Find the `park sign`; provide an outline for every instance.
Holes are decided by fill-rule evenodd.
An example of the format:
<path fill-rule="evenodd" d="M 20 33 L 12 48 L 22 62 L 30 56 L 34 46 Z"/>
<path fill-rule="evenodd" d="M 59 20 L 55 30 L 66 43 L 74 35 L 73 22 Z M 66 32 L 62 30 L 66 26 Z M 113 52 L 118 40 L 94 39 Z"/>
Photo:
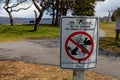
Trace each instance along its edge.
<path fill-rule="evenodd" d="M 60 47 L 60 65 L 62 68 L 73 69 L 80 69 L 84 68 L 85 69 L 92 68 L 96 67 L 97 60 L 98 46 L 98 35 L 99 23 L 99 19 L 97 17 L 89 16 L 84 16 L 68 17 L 64 16 L 62 17 L 61 18 L 61 30 Z"/>

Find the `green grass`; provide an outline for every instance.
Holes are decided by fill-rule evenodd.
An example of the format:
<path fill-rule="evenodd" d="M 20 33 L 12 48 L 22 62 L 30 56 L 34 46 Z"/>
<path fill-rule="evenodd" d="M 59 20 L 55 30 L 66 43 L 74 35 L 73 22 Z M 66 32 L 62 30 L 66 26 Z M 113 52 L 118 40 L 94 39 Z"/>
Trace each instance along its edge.
<path fill-rule="evenodd" d="M 100 23 L 100 28 L 105 31 L 106 35 L 106 37 L 100 40 L 99 43 L 100 47 L 113 51 L 120 52 L 120 43 L 116 43 L 115 40 L 115 34 L 116 36 L 115 29 L 115 22 L 107 23 L 108 22 L 104 22 Z"/>
<path fill-rule="evenodd" d="M 20 40 L 35 39 L 48 38 L 59 37 L 60 35 L 60 27 L 51 25 L 40 25 L 39 30 L 35 32 L 31 32 L 32 29 L 33 31 L 33 25 L 17 25 L 13 26 L 5 25 L 0 25 L 0 42 L 11 41 Z M 106 34 L 106 37 L 105 38 L 100 40 L 99 43 L 100 47 L 110 50 L 120 52 L 120 43 L 116 43 L 115 40 L 115 22 L 107 23 L 108 22 L 104 22 L 100 23 L 100 28 L 104 30 Z"/>
<path fill-rule="evenodd" d="M 38 30 L 39 31 L 34 32 L 30 31 L 33 30 L 33 25 L 17 25 L 13 26 L 5 25 L 0 25 L 0 42 L 9 41 L 22 40 L 31 39 L 35 39 L 48 38 L 59 37 L 60 33 L 59 35 L 60 31 L 60 28 L 58 26 L 46 25 L 41 25 Z"/>
<path fill-rule="evenodd" d="M 106 33 L 106 37 L 115 37 L 115 22 L 107 23 L 109 22 L 104 22 L 100 23 L 100 28 L 104 30 Z"/>

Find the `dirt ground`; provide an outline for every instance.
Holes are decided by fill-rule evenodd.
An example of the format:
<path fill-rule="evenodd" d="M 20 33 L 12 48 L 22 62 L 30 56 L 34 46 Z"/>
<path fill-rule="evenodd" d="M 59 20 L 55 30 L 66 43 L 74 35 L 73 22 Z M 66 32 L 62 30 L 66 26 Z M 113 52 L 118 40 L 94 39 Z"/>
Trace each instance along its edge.
<path fill-rule="evenodd" d="M 71 80 L 73 79 L 72 70 L 70 70 L 62 69 L 57 66 L 41 65 L 36 64 L 32 64 L 24 62 L 18 61 L 17 62 L 13 61 L 0 61 L 0 80 Z M 119 79 L 110 76 L 104 75 L 91 71 L 86 71 L 86 80 L 117 80 Z"/>

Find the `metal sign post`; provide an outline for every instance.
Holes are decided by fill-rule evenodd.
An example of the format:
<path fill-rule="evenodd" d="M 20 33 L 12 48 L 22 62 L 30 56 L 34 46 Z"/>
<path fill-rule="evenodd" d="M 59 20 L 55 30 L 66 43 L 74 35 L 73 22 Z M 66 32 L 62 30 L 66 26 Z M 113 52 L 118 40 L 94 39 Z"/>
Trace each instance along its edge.
<path fill-rule="evenodd" d="M 73 80 L 86 80 L 85 77 L 86 79 L 85 73 L 85 69 L 82 69 L 78 70 L 73 70 Z"/>
<path fill-rule="evenodd" d="M 97 60 L 98 46 L 98 32 L 99 26 L 98 22 L 99 22 L 98 18 L 89 16 L 84 16 L 68 17 L 65 16 L 61 18 L 61 30 L 60 47 L 60 64 L 61 68 L 67 69 L 71 69 L 75 70 L 73 72 L 74 80 L 84 80 L 85 76 L 84 71 L 85 73 L 85 69 L 93 68 L 96 67 Z"/>

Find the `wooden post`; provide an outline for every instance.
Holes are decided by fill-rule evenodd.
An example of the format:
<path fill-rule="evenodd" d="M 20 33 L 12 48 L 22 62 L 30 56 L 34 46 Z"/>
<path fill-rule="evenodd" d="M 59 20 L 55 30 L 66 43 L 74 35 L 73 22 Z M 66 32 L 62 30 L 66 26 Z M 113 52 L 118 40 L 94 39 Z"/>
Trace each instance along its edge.
<path fill-rule="evenodd" d="M 85 80 L 85 69 L 79 69 L 77 70 L 73 70 L 73 80 Z"/>

